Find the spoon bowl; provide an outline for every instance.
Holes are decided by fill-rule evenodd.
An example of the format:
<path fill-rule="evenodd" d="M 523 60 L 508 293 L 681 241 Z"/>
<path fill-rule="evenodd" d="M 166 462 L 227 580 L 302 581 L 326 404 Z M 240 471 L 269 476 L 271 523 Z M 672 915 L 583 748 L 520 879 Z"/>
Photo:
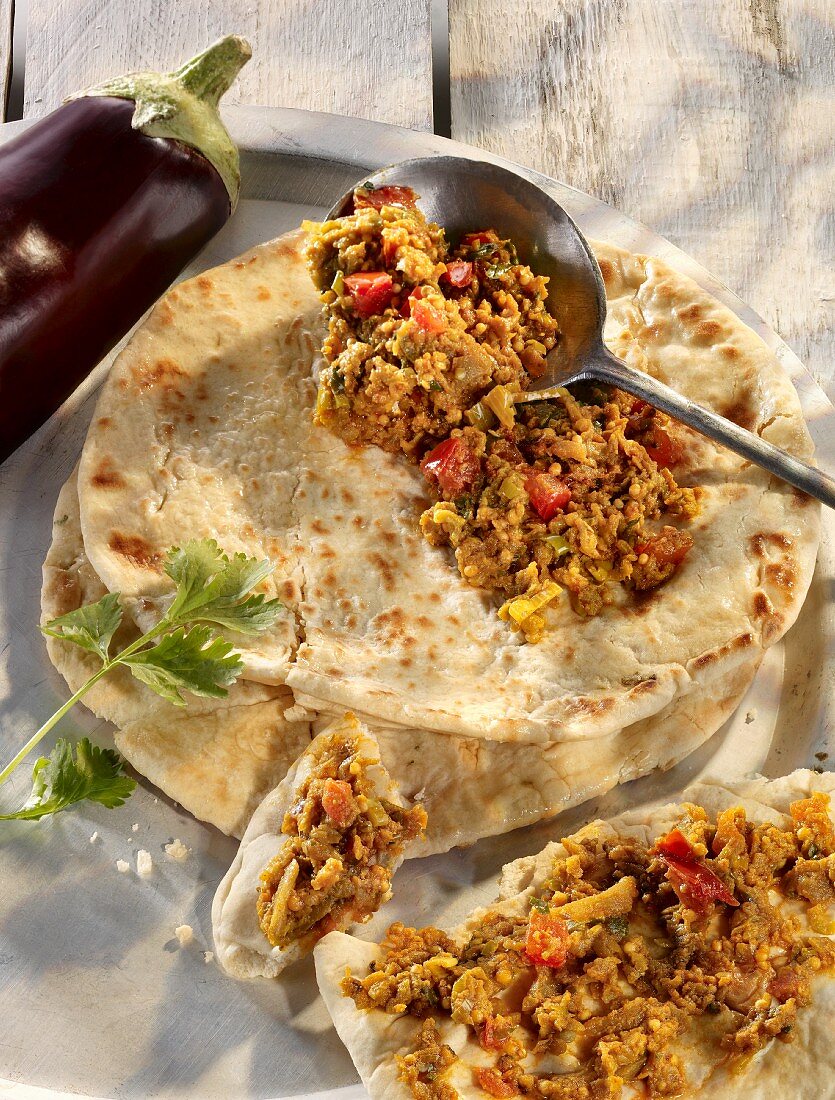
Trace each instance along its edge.
<path fill-rule="evenodd" d="M 452 245 L 465 233 L 489 227 L 515 243 L 520 259 L 538 274 L 549 277 L 547 307 L 559 324 L 560 338 L 546 359 L 546 373 L 517 398 L 517 403 L 544 399 L 557 389 L 581 380 L 594 379 L 617 387 L 663 411 L 835 509 L 835 479 L 643 373 L 626 365 L 607 350 L 602 339 L 606 313 L 605 287 L 598 264 L 584 236 L 564 209 L 537 185 L 519 174 L 492 163 L 448 155 L 404 161 L 381 169 L 358 182 L 376 188 L 389 185 L 408 186 L 419 196 L 420 208 L 428 220 L 443 226 Z M 332 208 L 327 218 L 339 217 L 352 210 L 353 187 Z"/>

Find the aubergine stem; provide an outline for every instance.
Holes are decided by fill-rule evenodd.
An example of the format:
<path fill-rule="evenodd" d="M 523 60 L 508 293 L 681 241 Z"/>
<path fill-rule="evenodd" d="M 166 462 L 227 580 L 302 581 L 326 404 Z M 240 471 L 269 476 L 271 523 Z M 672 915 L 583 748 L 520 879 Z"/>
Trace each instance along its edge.
<path fill-rule="evenodd" d="M 109 96 L 132 100 L 136 103 L 131 127 L 151 137 L 177 140 L 195 149 L 205 157 L 218 172 L 229 194 L 231 207 L 235 208 L 240 188 L 240 173 L 238 152 L 220 117 L 218 109 L 219 99 L 232 84 L 240 70 L 251 56 L 251 48 L 246 40 L 235 34 L 220 39 L 172 73 L 139 72 L 117 77 L 71 97 Z"/>

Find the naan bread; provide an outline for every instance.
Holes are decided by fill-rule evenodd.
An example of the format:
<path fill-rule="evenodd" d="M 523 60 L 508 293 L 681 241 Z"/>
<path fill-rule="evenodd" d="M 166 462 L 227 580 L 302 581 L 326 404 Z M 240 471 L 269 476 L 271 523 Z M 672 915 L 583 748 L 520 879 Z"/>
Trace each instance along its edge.
<path fill-rule="evenodd" d="M 835 1052 L 831 1040 L 831 1024 L 835 1010 L 835 979 L 830 974 L 813 982 L 813 1005 L 798 1014 L 791 1043 L 773 1042 L 754 1056 L 743 1074 L 730 1074 L 720 1068 L 708 1076 L 709 1067 L 701 1063 L 695 1050 L 687 1061 L 688 1077 L 700 1096 L 714 1100 L 733 1100 L 742 1093 L 750 1100 L 770 1100 L 790 1096 L 799 1100 L 818 1100 L 835 1095 Z M 370 964 L 383 956 L 379 946 L 336 931 L 323 939 L 314 951 L 319 986 L 338 1033 L 348 1049 L 372 1100 L 411 1100 L 411 1091 L 398 1077 L 395 1056 L 412 1050 L 420 1022 L 414 1018 L 361 1010 L 339 989 L 347 966 L 357 975 L 367 974 Z M 710 813 L 741 804 L 749 820 L 781 822 L 791 801 L 808 796 L 814 789 L 835 793 L 835 775 L 798 771 L 787 777 L 725 786 L 719 779 L 700 782 L 683 792 L 682 800 L 702 804 Z M 555 856 L 566 854 L 561 844 L 552 842 L 538 855 L 517 860 L 504 868 L 497 903 L 509 914 L 528 914 L 530 897 L 547 879 Z M 634 811 L 608 822 L 595 822 L 585 828 L 635 836 L 644 843 L 668 831 L 680 814 L 680 806 L 670 805 L 651 811 Z M 443 1019 L 440 1028 L 443 1040 L 470 1064 L 486 1064 L 485 1055 L 468 1035 L 466 1026 Z M 472 1073 L 461 1061 L 447 1077 L 463 1099 L 483 1097 L 485 1093 L 474 1085 Z M 463 939 L 469 920 L 450 934 L 454 940 Z M 624 1100 L 640 1095 L 627 1082 L 623 1091 Z M 469 919 L 477 922 L 478 912 Z"/>
<path fill-rule="evenodd" d="M 212 921 L 217 958 L 227 972 L 237 978 L 276 977 L 290 964 L 308 952 L 297 942 L 286 948 L 272 946 L 260 926 L 256 906 L 260 876 L 270 861 L 279 851 L 287 838 L 282 832 L 283 819 L 295 800 L 298 789 L 315 768 L 318 749 L 335 733 L 358 738 L 362 757 L 368 762 L 367 773 L 372 780 L 377 796 L 401 806 L 406 805 L 396 783 L 381 762 L 377 738 L 351 714 L 328 725 L 310 744 L 279 785 L 264 801 L 252 816 L 234 861 L 218 888 L 212 905 Z M 381 859 L 381 864 L 393 870 L 401 863 L 404 857 L 403 852 L 395 858 Z M 337 926 L 346 928 L 346 921 Z"/>
<path fill-rule="evenodd" d="M 119 667 L 84 696 L 84 703 L 98 716 L 116 724 L 115 744 L 133 767 L 198 818 L 239 837 L 255 808 L 311 740 L 308 721 L 288 721 L 283 714 L 295 704 L 290 690 L 241 681 L 231 687 L 225 700 L 191 696 L 185 709 L 173 706 Z M 42 623 L 101 598 L 107 591 L 83 553 L 75 472 L 59 493 L 53 521 L 53 539 L 43 568 Z M 47 636 L 47 649 L 51 660 L 74 693 L 100 666 L 94 656 L 77 646 Z M 132 642 L 138 634 L 135 625 L 126 618 L 114 640 L 114 650 Z"/>
<path fill-rule="evenodd" d="M 139 622 L 168 585 L 159 563 L 168 547 L 191 537 L 214 536 L 225 549 L 273 559 L 278 567 L 272 585 L 289 609 L 274 635 L 242 642 L 247 678 L 287 685 L 329 710 L 360 710 L 384 722 L 490 740 L 543 743 L 604 738 L 662 712 L 683 695 L 711 695 L 731 670 L 753 666 L 795 619 L 810 581 L 818 538 L 819 508 L 793 490 L 691 432 L 681 481 L 705 487 L 704 509 L 695 522 L 696 545 L 671 583 L 637 601 L 621 592 L 620 603 L 592 620 L 579 619 L 564 602 L 549 613 L 549 632 L 539 645 L 526 645 L 496 617 L 496 601 L 462 581 L 452 560 L 423 540 L 416 521 L 427 500 L 421 472 L 376 449 L 354 450 L 311 422 L 313 381 L 321 329 L 319 306 L 304 267 L 301 235 L 295 232 L 176 288 L 163 299 L 116 362 L 102 393 L 82 457 L 79 484 L 82 528 L 88 557 L 105 584 L 134 600 Z M 806 458 L 812 450 L 793 388 L 761 341 L 729 311 L 664 264 L 602 245 L 597 248 L 610 300 L 607 341 L 619 355 Z"/>

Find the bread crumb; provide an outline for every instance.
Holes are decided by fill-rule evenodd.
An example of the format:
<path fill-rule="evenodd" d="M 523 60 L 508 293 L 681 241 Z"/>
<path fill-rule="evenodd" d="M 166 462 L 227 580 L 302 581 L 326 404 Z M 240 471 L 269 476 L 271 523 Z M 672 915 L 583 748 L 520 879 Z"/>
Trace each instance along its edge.
<path fill-rule="evenodd" d="M 193 941 L 194 937 L 193 928 L 189 925 L 185 924 L 176 927 L 174 931 L 181 947 L 187 946 Z"/>
<path fill-rule="evenodd" d="M 132 828 L 132 832 L 136 833 L 139 829 L 139 823 L 134 823 L 131 828 Z"/>
<path fill-rule="evenodd" d="M 130 867 L 129 863 L 124 860 L 120 859 L 116 861 L 116 867 L 119 872 L 123 874 L 129 872 Z"/>
<path fill-rule="evenodd" d="M 212 962 L 214 958 L 214 953 L 208 950 L 203 952 L 204 963 L 208 964 Z"/>
<path fill-rule="evenodd" d="M 153 861 L 150 853 L 144 849 L 140 849 L 137 853 L 136 857 L 137 861 L 137 873 L 140 877 L 147 878 L 153 873 Z"/>
<path fill-rule="evenodd" d="M 169 858 L 177 862 L 184 862 L 191 853 L 191 849 L 186 846 L 179 838 L 175 838 L 172 842 L 164 845 L 164 851 Z"/>
<path fill-rule="evenodd" d="M 90 836 L 89 841 L 92 845 L 93 844 L 98 840 L 99 835 L 97 831 L 93 831 L 95 832 Z"/>

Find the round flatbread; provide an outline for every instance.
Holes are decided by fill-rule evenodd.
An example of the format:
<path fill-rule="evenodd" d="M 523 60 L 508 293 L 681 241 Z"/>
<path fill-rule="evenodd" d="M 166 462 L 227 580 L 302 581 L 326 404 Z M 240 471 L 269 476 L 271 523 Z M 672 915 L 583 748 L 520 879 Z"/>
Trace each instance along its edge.
<path fill-rule="evenodd" d="M 420 471 L 375 448 L 352 450 L 312 422 L 313 383 L 321 328 L 320 309 L 305 269 L 302 236 L 296 232 L 177 287 L 163 299 L 117 361 L 103 390 L 81 461 L 78 489 L 86 554 L 106 585 L 134 599 L 139 614 L 168 587 L 160 563 L 168 547 L 192 537 L 213 536 L 225 550 L 274 559 L 277 569 L 270 590 L 279 592 L 289 612 L 274 634 L 242 644 L 248 678 L 283 683 L 335 710 L 356 709 L 389 723 L 493 740 L 546 743 L 605 737 L 660 712 L 681 695 L 711 692 L 730 669 L 750 665 L 792 625 L 811 578 L 818 538 L 819 509 L 807 498 L 692 432 L 677 480 L 703 488 L 702 512 L 692 526 L 696 545 L 670 583 L 640 599 L 621 592 L 617 604 L 591 620 L 580 619 L 565 602 L 548 611 L 548 632 L 540 645 L 525 644 L 496 617 L 496 601 L 462 581 L 451 558 L 424 542 L 417 521 L 428 501 Z M 808 458 L 811 447 L 794 390 L 766 347 L 736 316 L 665 264 L 601 245 L 597 249 L 609 296 L 608 343 L 617 354 L 794 453 Z"/>
<path fill-rule="evenodd" d="M 291 691 L 239 680 L 223 700 L 190 696 L 186 708 L 173 707 L 120 666 L 91 689 L 83 701 L 95 715 L 115 724 L 115 745 L 135 769 L 201 820 L 239 837 L 256 807 L 310 741 L 310 726 L 307 720 L 287 720 L 284 713 L 295 704 Z M 43 567 L 42 624 L 102 597 L 107 591 L 86 559 L 81 536 L 75 472 L 59 493 L 53 520 L 53 539 Z M 45 640 L 50 659 L 74 693 L 100 666 L 94 655 L 77 646 L 49 636 Z M 126 616 L 113 641 L 114 652 L 137 638 L 136 626 Z"/>

